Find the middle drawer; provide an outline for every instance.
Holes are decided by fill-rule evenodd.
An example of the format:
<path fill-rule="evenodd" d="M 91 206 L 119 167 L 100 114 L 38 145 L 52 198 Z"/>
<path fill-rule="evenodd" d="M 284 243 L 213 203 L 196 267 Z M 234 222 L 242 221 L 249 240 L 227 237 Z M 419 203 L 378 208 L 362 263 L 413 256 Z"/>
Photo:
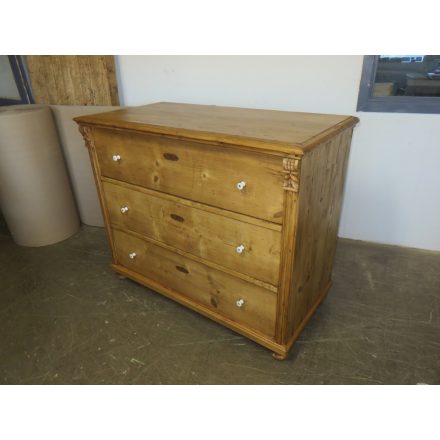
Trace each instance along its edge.
<path fill-rule="evenodd" d="M 106 179 L 102 183 L 108 213 L 112 225 L 133 231 L 175 248 L 275 286 L 278 284 L 281 234 L 279 231 L 225 216 L 203 209 L 197 204 L 190 204 L 171 196 L 127 184 L 116 184 Z"/>

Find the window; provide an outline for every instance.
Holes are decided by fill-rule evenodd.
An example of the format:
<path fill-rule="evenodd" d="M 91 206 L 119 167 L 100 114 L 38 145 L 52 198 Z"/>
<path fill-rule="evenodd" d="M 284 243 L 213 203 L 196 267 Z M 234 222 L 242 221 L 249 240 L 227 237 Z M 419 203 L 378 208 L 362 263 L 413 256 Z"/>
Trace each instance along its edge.
<path fill-rule="evenodd" d="M 360 86 L 357 110 L 362 111 L 385 112 L 428 113 L 440 113 L 440 55 L 380 55 L 378 56 L 365 56 Z"/>
<path fill-rule="evenodd" d="M 12 56 L 0 55 L 0 105 L 9 105 L 33 103 L 33 101 L 23 62 L 21 56 Z"/>

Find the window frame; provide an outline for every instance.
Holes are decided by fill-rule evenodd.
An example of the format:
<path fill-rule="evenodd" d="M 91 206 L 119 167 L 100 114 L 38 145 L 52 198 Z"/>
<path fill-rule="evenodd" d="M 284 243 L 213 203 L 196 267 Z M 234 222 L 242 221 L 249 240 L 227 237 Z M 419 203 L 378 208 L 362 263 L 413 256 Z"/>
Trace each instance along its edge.
<path fill-rule="evenodd" d="M 407 113 L 419 113 L 436 114 L 440 113 L 440 97 L 396 96 L 373 96 L 374 83 L 379 57 L 378 55 L 369 55 L 364 57 L 357 106 L 357 111 L 364 112 L 384 112 Z"/>
<path fill-rule="evenodd" d="M 0 106 L 12 105 L 25 104 L 33 104 L 34 101 L 31 90 L 22 56 L 16 55 L 8 55 L 8 57 L 11 68 L 15 81 L 20 97 L 20 99 L 0 98 Z"/>

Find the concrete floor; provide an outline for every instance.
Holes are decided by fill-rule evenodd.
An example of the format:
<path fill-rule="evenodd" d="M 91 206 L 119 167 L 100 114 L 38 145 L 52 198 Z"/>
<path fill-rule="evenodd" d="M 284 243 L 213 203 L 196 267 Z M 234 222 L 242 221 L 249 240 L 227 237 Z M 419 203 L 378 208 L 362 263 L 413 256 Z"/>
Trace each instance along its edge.
<path fill-rule="evenodd" d="M 273 360 L 269 351 L 221 326 L 129 280 L 120 280 L 109 268 L 110 255 L 104 232 L 101 228 L 84 227 L 78 234 L 59 244 L 38 248 L 20 247 L 14 244 L 5 227 L 0 225 L 0 383 L 7 384 L 393 384 L 440 383 L 440 254 L 348 240 L 339 240 L 334 272 L 334 284 L 328 296 L 300 337 L 288 359 L 282 362 Z"/>

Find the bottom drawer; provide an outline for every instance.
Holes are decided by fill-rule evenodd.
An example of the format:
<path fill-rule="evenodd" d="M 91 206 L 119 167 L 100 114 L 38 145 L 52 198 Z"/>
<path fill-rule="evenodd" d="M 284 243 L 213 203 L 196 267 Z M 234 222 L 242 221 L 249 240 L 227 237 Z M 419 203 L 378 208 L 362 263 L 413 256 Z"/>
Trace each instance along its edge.
<path fill-rule="evenodd" d="M 116 252 L 116 261 L 121 265 L 178 292 L 226 317 L 271 337 L 274 335 L 276 306 L 276 294 L 263 288 L 209 267 L 129 234 L 114 229 L 112 233 Z"/>

